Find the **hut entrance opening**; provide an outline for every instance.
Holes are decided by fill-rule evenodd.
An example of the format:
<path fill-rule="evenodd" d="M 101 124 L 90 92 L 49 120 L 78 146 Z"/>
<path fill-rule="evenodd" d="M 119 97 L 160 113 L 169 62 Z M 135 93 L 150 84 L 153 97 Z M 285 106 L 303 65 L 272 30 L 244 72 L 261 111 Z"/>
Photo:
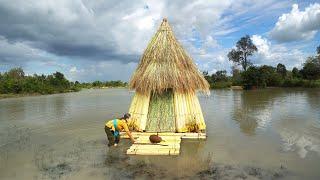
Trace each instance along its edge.
<path fill-rule="evenodd" d="M 167 89 L 167 90 L 161 93 L 162 94 L 156 93 L 152 93 L 151 96 L 149 105 L 147 121 L 146 126 L 146 131 L 149 132 L 175 132 L 176 130 L 175 122 L 174 105 L 174 100 L 173 90 L 171 89 Z"/>

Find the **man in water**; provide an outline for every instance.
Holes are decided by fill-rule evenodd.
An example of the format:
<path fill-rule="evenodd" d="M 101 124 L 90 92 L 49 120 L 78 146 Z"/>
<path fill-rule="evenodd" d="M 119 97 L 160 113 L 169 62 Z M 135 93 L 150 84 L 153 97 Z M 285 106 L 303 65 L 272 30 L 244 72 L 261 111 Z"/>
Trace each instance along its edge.
<path fill-rule="evenodd" d="M 133 144 L 135 142 L 133 137 L 129 130 L 127 123 L 131 116 L 129 113 L 126 113 L 122 118 L 110 120 L 105 123 L 105 131 L 107 135 L 109 143 L 108 142 L 108 146 L 117 146 L 120 140 L 120 131 L 122 131 L 124 130 L 130 138 Z"/>

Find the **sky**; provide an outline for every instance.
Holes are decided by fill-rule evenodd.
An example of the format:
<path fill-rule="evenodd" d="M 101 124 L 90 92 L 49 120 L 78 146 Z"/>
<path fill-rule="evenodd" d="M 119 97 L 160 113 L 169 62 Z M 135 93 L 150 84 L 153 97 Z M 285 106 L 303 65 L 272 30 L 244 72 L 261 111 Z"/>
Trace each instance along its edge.
<path fill-rule="evenodd" d="M 68 80 L 84 82 L 114 80 L 128 81 L 139 63 L 140 58 L 152 37 L 158 28 L 163 18 L 167 18 L 177 38 L 197 65 L 200 71 L 207 71 L 212 74 L 218 70 L 226 70 L 230 72 L 232 64 L 227 58 L 227 54 L 241 37 L 249 35 L 259 50 L 250 58 L 254 65 L 266 64 L 275 66 L 279 63 L 285 64 L 288 70 L 294 67 L 300 68 L 307 57 L 315 54 L 316 47 L 320 45 L 320 1 L 260 0 L 169 0 L 77 0 L 0 0 L 0 73 L 15 67 L 22 67 L 26 74 L 50 74 L 58 71 L 64 73 Z"/>

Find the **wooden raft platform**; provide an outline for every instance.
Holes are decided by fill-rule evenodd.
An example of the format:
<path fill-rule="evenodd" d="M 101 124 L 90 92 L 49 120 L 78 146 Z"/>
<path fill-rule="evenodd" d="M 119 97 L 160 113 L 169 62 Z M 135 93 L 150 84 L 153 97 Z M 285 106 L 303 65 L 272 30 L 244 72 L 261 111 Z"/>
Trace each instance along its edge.
<path fill-rule="evenodd" d="M 135 143 L 127 150 L 127 154 L 132 155 L 179 155 L 180 153 L 180 147 L 181 139 L 206 139 L 206 134 L 204 133 L 158 133 L 158 134 L 163 140 L 163 141 L 159 143 L 153 144 L 149 141 L 149 136 L 157 133 L 143 132 L 132 132 L 133 138 L 137 138 Z M 122 132 L 121 135 L 122 138 L 129 138 L 126 134 Z"/>

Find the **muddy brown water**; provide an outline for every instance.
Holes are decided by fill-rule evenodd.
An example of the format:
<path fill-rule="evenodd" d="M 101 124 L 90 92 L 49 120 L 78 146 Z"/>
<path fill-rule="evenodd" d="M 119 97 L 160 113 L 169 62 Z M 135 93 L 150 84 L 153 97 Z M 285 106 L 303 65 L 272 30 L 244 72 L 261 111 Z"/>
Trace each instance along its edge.
<path fill-rule="evenodd" d="M 200 101 L 206 122 L 208 139 L 204 141 L 190 140 L 183 140 L 181 146 L 181 155 L 175 157 L 151 156 L 128 156 L 124 153 L 131 143 L 127 140 L 122 140 L 118 148 L 107 148 L 106 143 L 106 138 L 103 127 L 105 120 L 114 118 L 127 111 L 133 94 L 125 89 L 106 89 L 102 90 L 84 90 L 80 92 L 74 93 L 4 99 L 0 100 L 0 179 L 138 179 L 184 179 L 188 178 L 205 179 L 320 179 L 320 89 L 269 89 L 249 91 L 219 90 L 213 90 L 210 97 L 200 96 Z"/>

